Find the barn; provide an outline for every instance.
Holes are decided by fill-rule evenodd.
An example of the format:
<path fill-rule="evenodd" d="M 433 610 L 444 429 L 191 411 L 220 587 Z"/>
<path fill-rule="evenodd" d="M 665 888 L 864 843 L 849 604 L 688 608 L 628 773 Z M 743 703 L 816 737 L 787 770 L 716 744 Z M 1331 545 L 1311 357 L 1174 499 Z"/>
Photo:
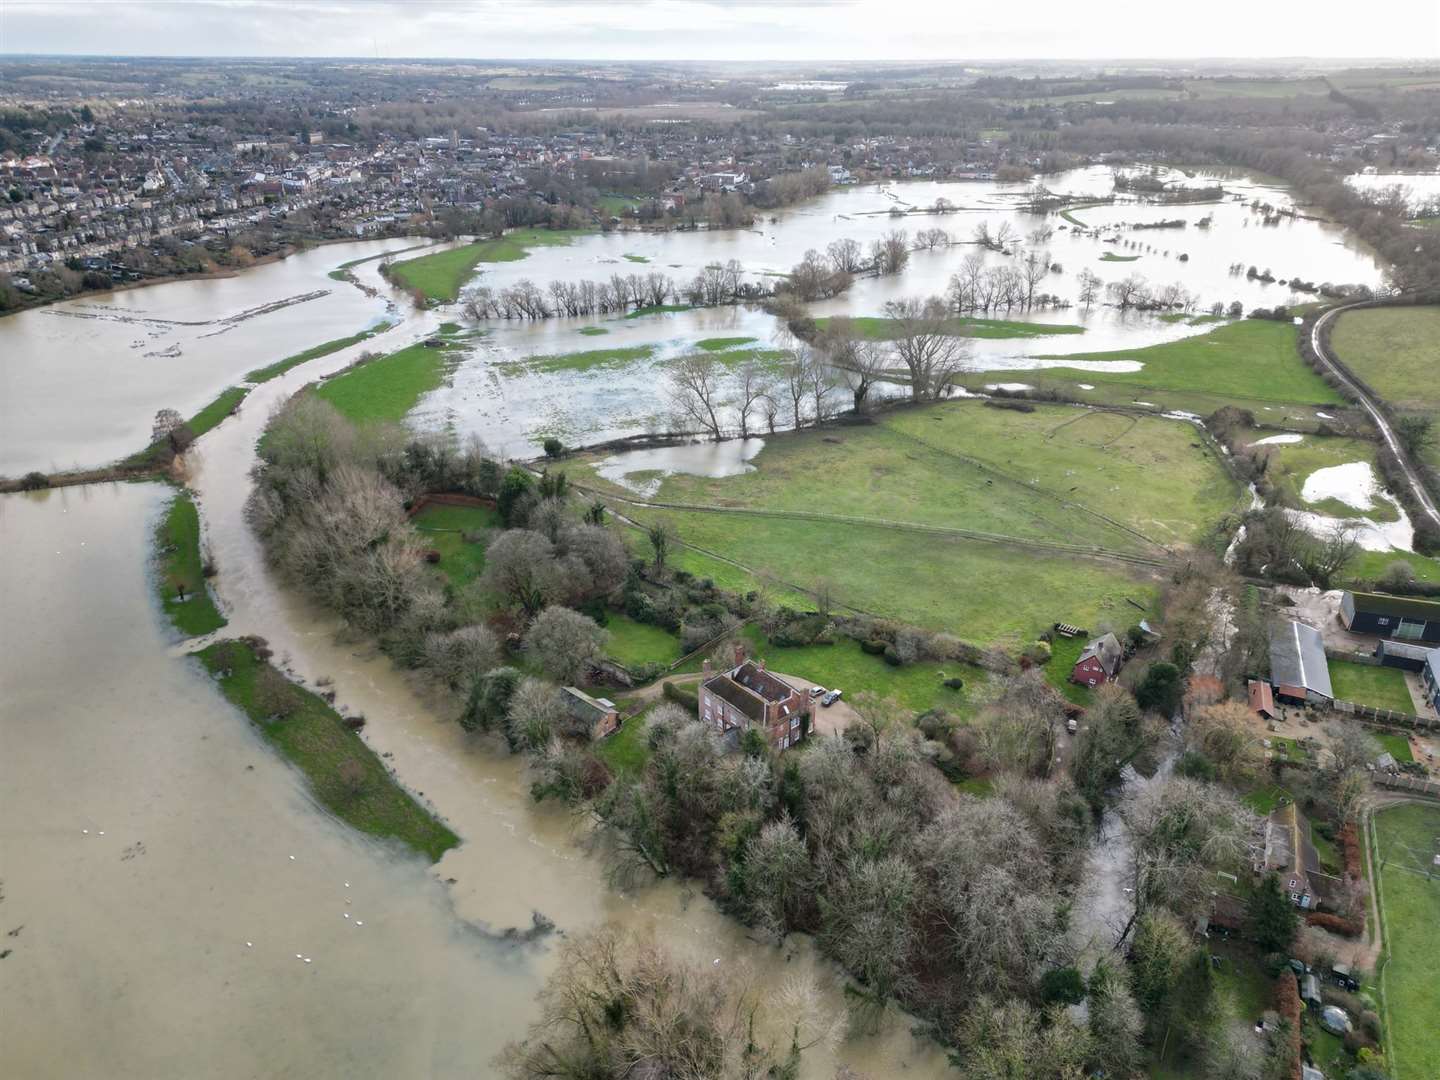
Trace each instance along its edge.
<path fill-rule="evenodd" d="M 1328 706 L 1334 699 L 1322 634 L 1317 630 L 1300 622 L 1285 620 L 1272 627 L 1270 639 L 1271 681 L 1278 697 L 1295 702 Z"/>
<path fill-rule="evenodd" d="M 1408 671 L 1419 672 L 1425 668 L 1428 655 L 1436 649 L 1425 645 L 1386 639 L 1377 644 L 1374 654 L 1380 665 Z"/>
<path fill-rule="evenodd" d="M 1427 643 L 1440 644 L 1440 601 L 1372 593 L 1346 591 L 1341 599 L 1340 618 L 1344 626 L 1353 632 Z"/>
<path fill-rule="evenodd" d="M 1123 650 L 1114 633 L 1107 633 L 1087 644 L 1072 668 L 1070 680 L 1081 685 L 1095 687 L 1113 679 L 1118 672 L 1123 660 Z"/>

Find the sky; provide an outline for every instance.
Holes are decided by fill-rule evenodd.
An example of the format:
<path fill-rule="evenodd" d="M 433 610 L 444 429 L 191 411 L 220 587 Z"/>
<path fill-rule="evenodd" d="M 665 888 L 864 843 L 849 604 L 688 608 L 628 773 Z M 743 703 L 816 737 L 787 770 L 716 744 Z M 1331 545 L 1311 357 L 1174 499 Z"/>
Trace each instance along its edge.
<path fill-rule="evenodd" d="M 1373 0 L 1360 8 L 1348 0 L 1214 0 L 1184 8 L 1157 0 L 1031 0 L 1019 5 L 978 0 L 406 0 L 0 0 L 0 53 L 198 56 L 329 56 L 411 58 L 770 61 L 1156 58 L 1440 58 L 1440 0 Z"/>

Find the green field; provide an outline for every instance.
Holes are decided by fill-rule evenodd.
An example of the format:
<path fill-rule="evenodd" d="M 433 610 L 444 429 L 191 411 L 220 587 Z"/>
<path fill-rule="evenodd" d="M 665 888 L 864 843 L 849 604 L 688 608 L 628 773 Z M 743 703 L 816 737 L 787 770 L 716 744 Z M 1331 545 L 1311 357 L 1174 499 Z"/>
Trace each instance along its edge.
<path fill-rule="evenodd" d="M 756 339 L 752 337 L 714 337 L 699 340 L 695 342 L 695 346 L 703 351 L 716 352 L 733 349 L 753 343 Z"/>
<path fill-rule="evenodd" d="M 234 411 L 248 394 L 248 390 L 243 387 L 231 387 L 222 392 L 219 396 L 187 421 L 187 425 L 197 438 L 214 428 Z"/>
<path fill-rule="evenodd" d="M 1372 583 L 1382 576 L 1390 565 L 1396 562 L 1403 562 L 1410 566 L 1417 581 L 1440 583 L 1440 559 L 1427 557 L 1413 553 L 1394 550 L 1387 552 L 1361 551 L 1345 569 L 1345 579 L 1350 582 L 1363 581 Z"/>
<path fill-rule="evenodd" d="M 1250 408 L 1269 421 L 1282 421 L 1290 404 L 1340 405 L 1340 398 L 1299 358 L 1294 325 L 1265 320 L 1245 320 L 1223 324 L 1205 333 L 1141 349 L 1042 357 L 1054 361 L 1098 360 L 1103 361 L 1130 360 L 1144 365 L 1137 372 L 1099 372 L 1060 367 L 1024 372 L 1024 381 L 1041 390 L 1053 388 L 1068 396 L 1096 403 L 1127 405 L 1139 398 L 1161 409 L 1181 409 L 1205 415 L 1228 403 Z M 977 391 L 996 376 L 975 373 L 957 380 Z M 1077 391 L 1077 382 L 1095 386 L 1093 391 Z M 1313 428 L 1313 412 L 1304 416 Z"/>
<path fill-rule="evenodd" d="M 501 520 L 497 511 L 482 507 L 428 505 L 411 519 L 426 545 L 440 553 L 439 570 L 458 587 L 479 576 L 484 567 L 485 551 L 483 544 L 467 541 L 463 535 L 467 533 L 480 533 L 501 527 Z"/>
<path fill-rule="evenodd" d="M 1085 332 L 1085 328 L 1078 325 L 1001 319 L 958 317 L 947 320 L 947 332 L 958 336 L 993 339 L 1025 338 L 1064 334 L 1079 334 Z M 893 340 L 903 333 L 900 321 L 884 317 L 861 316 L 849 320 L 856 333 L 871 340 Z M 816 319 L 817 328 L 824 330 L 830 322 L 828 318 Z"/>
<path fill-rule="evenodd" d="M 1440 306 L 1412 306 L 1408 307 L 1364 309 L 1346 312 L 1337 317 L 1332 336 L 1332 347 L 1341 360 L 1387 402 L 1403 411 L 1416 411 L 1432 417 L 1440 428 Z M 1433 466 L 1440 469 L 1440 446 L 1432 447 L 1426 457 Z"/>
<path fill-rule="evenodd" d="M 358 734 L 345 728 L 339 715 L 319 697 L 291 683 L 287 695 L 293 711 L 283 718 L 268 709 L 263 695 L 257 702 L 257 685 L 266 662 L 259 660 L 249 647 L 238 642 L 213 644 L 195 655 L 216 678 L 225 697 L 253 721 L 265 737 L 306 776 L 315 801 L 353 827 L 372 836 L 396 839 L 435 861 L 460 841 L 450 830 L 430 816 L 396 781 Z M 347 782 L 345 769 L 354 770 L 356 775 Z M 222 663 L 229 663 L 228 673 L 220 668 Z"/>
<path fill-rule="evenodd" d="M 416 344 L 391 354 L 371 360 L 321 383 L 314 392 L 353 422 L 400 422 L 424 394 L 440 386 L 445 377 L 447 349 Z"/>
<path fill-rule="evenodd" d="M 1408 691 L 1403 673 L 1395 668 L 1366 665 L 1331 659 L 1329 663 L 1329 671 L 1336 699 L 1374 707 L 1413 714 L 1414 706 Z"/>
<path fill-rule="evenodd" d="M 207 586 L 203 571 L 198 510 L 188 492 L 180 491 L 170 504 L 156 532 L 158 566 L 156 584 L 163 610 L 177 630 L 190 638 L 211 633 L 226 625 L 226 620 L 217 609 Z M 185 600 L 178 598 L 181 585 L 185 590 Z"/>
<path fill-rule="evenodd" d="M 1119 255 L 1113 252 L 1107 251 L 1100 256 L 1098 261 L 1110 263 L 1129 263 L 1139 260 L 1142 256 L 1137 255 L 1129 256 L 1125 256 Z"/>
<path fill-rule="evenodd" d="M 1440 807 L 1407 803 L 1377 812 L 1373 820 L 1378 845 L 1380 900 L 1387 958 L 1382 979 L 1391 1076 L 1396 1080 L 1413 1080 L 1440 1075 L 1440 1027 L 1434 1020 L 1440 1013 L 1440 979 L 1436 978 L 1434 934 L 1440 923 L 1440 879 L 1434 878 L 1433 857 L 1440 849 Z"/>
<path fill-rule="evenodd" d="M 1300 443 L 1272 444 L 1267 447 L 1269 462 L 1266 475 L 1275 486 L 1284 505 L 1339 517 L 1362 517 L 1379 522 L 1397 521 L 1400 513 L 1390 501 L 1374 498 L 1370 510 L 1362 510 L 1334 497 L 1309 503 L 1301 497 L 1306 479 L 1317 470 L 1357 462 L 1368 462 L 1378 479 L 1377 444 L 1368 440 L 1306 434 Z M 1256 432 L 1257 439 L 1268 433 Z"/>
<path fill-rule="evenodd" d="M 270 365 L 253 370 L 245 376 L 245 381 L 258 384 L 279 376 L 292 368 L 308 361 L 326 356 L 364 341 L 390 328 L 390 322 L 383 322 L 371 328 L 350 336 L 330 341 L 293 355 Z"/>
<path fill-rule="evenodd" d="M 567 244 L 574 237 L 584 233 L 574 230 L 515 229 L 508 232 L 501 238 L 484 240 L 460 247 L 389 264 L 390 279 L 402 287 L 419 290 L 432 302 L 448 303 L 457 300 L 460 291 L 479 263 L 513 261 L 526 258 L 531 247 Z"/>

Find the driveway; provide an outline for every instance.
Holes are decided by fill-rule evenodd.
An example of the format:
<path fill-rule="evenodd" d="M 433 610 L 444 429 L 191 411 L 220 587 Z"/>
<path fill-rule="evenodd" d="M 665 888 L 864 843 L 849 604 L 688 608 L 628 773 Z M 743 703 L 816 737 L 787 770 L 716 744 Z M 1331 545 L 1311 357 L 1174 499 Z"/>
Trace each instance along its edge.
<path fill-rule="evenodd" d="M 1373 654 L 1379 638 L 1372 635 L 1352 633 L 1344 627 L 1339 618 L 1340 606 L 1344 594 L 1342 590 L 1321 591 L 1315 588 L 1304 589 L 1282 587 L 1278 590 L 1282 591 L 1294 601 L 1286 611 L 1288 616 L 1319 630 L 1327 647 L 1345 652 Z"/>

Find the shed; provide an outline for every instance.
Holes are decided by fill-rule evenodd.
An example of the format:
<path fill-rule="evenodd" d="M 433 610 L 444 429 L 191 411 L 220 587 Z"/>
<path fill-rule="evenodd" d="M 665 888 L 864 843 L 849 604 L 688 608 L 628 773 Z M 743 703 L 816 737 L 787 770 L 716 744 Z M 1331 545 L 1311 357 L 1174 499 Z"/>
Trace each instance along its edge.
<path fill-rule="evenodd" d="M 1329 705 L 1334 699 L 1322 634 L 1314 628 L 1294 620 L 1285 620 L 1273 626 L 1270 637 L 1271 682 L 1279 696 L 1301 702 Z"/>
<path fill-rule="evenodd" d="M 566 686 L 562 691 L 567 711 L 576 719 L 588 725 L 591 739 L 599 739 L 617 730 L 619 726 L 618 710 L 612 701 L 602 698 L 594 698 L 577 688 Z"/>
<path fill-rule="evenodd" d="M 1440 601 L 1375 593 L 1353 592 L 1348 591 L 1343 594 L 1340 609 L 1340 618 L 1344 626 L 1353 632 L 1371 634 L 1405 640 L 1440 644 Z"/>
<path fill-rule="evenodd" d="M 1107 633 L 1087 644 L 1072 669 L 1070 681 L 1092 687 L 1104 684 L 1116 676 L 1123 660 L 1123 650 L 1114 633 Z"/>
<path fill-rule="evenodd" d="M 1309 973 L 1300 976 L 1299 980 L 1300 994 L 1301 999 L 1307 1003 L 1318 1006 L 1322 1003 L 1321 993 L 1319 980 L 1315 974 Z"/>
<path fill-rule="evenodd" d="M 1420 674 L 1420 680 L 1422 691 L 1426 699 L 1432 707 L 1440 711 L 1440 649 L 1430 650 L 1427 656 L 1425 665 Z"/>
<path fill-rule="evenodd" d="M 1436 650 L 1426 645 L 1388 639 L 1384 639 L 1377 644 L 1374 654 L 1381 666 L 1391 667 L 1418 673 L 1424 669 L 1428 655 Z"/>
<path fill-rule="evenodd" d="M 1268 683 L 1258 680 L 1249 680 L 1247 687 L 1250 709 L 1266 720 L 1272 719 L 1276 712 L 1272 688 Z"/>

